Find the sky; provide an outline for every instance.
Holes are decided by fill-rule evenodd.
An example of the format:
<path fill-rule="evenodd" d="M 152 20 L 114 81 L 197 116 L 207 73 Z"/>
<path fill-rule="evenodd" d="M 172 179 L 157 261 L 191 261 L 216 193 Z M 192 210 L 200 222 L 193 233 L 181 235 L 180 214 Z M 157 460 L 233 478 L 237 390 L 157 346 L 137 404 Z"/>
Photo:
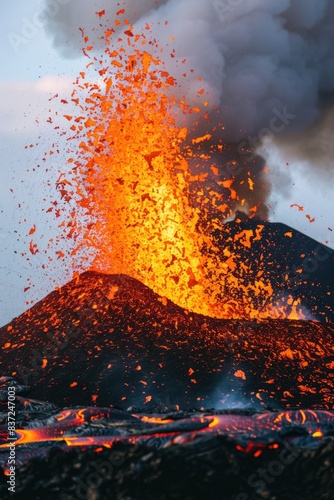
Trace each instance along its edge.
<path fill-rule="evenodd" d="M 27 253 L 30 239 L 29 232 L 35 223 L 37 227 L 36 241 L 42 233 L 46 240 L 57 235 L 57 225 L 45 216 L 45 200 L 51 198 L 59 170 L 66 160 L 63 150 L 53 160 L 48 173 L 37 167 L 43 155 L 57 139 L 52 128 L 46 125 L 51 108 L 55 111 L 56 104 L 49 100 L 57 93 L 66 97 L 71 90 L 71 84 L 86 64 L 82 57 L 69 58 L 56 48 L 48 31 L 56 14 L 50 14 L 49 18 L 41 22 L 39 17 L 45 0 L 2 0 L 0 22 L 0 42 L 2 49 L 2 61 L 0 73 L 0 111 L 1 115 L 0 128 L 1 157 L 0 168 L 0 326 L 4 325 L 50 292 L 57 286 L 61 286 L 68 280 L 71 273 L 66 271 L 66 262 L 57 262 L 45 269 L 48 264 L 47 249 L 28 261 L 21 253 Z M 293 153 L 293 145 L 281 147 L 279 142 L 273 143 L 264 143 L 262 152 L 265 156 L 273 189 L 268 201 L 270 221 L 281 222 L 293 227 L 313 238 L 334 248 L 334 186 L 333 165 L 329 166 L 327 174 L 322 176 L 316 168 L 307 168 L 310 161 L 316 166 L 317 158 L 297 157 Z M 54 0 L 54 4 L 65 5 L 73 0 Z M 304 206 L 302 212 L 291 205 Z M 331 144 L 331 136 L 326 144 Z M 165 9 L 164 16 L 169 16 Z"/>

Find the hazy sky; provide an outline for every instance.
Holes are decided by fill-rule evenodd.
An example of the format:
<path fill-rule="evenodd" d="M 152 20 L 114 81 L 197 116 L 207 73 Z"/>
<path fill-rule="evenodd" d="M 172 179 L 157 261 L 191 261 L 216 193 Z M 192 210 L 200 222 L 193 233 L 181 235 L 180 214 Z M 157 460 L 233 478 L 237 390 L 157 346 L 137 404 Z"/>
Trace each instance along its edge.
<path fill-rule="evenodd" d="M 37 21 L 43 1 L 31 0 L 1 0 L 0 41 L 2 52 L 2 60 L 0 76 L 0 111 L 1 115 L 0 128 L 1 153 L 0 176 L 0 326 L 6 323 L 29 307 L 29 303 L 38 301 L 57 286 L 64 284 L 69 279 L 63 262 L 56 263 L 46 271 L 41 267 L 48 264 L 47 253 L 40 253 L 28 261 L 20 253 L 28 251 L 30 237 L 28 233 L 35 223 L 37 227 L 36 242 L 43 233 L 45 241 L 57 233 L 56 224 L 44 216 L 45 199 L 52 195 L 48 182 L 52 184 L 58 176 L 57 169 L 66 159 L 61 154 L 53 160 L 51 172 L 47 175 L 42 171 L 31 172 L 41 160 L 43 154 L 57 138 L 46 123 L 50 108 L 55 106 L 49 99 L 56 93 L 65 95 L 70 92 L 71 83 L 86 63 L 82 58 L 64 60 L 54 48 L 42 25 Z M 270 200 L 270 219 L 275 222 L 283 222 L 322 242 L 334 247 L 334 199 L 333 195 L 334 177 L 330 175 L 323 179 L 319 178 L 317 171 L 304 168 L 302 163 L 275 147 L 267 145 L 267 161 L 273 186 L 284 185 L 284 190 L 274 189 Z M 305 207 L 303 213 L 290 204 L 297 204 Z M 316 220 L 312 224 L 306 217 L 306 213 Z M 36 143 L 37 147 L 25 149 L 26 145 Z M 60 5 L 72 0 L 59 0 Z"/>

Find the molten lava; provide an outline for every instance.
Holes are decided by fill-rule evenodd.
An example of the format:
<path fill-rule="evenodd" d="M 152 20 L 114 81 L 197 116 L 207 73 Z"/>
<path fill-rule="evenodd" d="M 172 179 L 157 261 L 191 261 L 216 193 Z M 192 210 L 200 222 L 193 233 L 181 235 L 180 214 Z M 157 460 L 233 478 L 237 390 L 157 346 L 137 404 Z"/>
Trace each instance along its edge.
<path fill-rule="evenodd" d="M 216 413 L 179 414 L 172 412 L 167 420 L 161 415 L 150 416 L 142 414 L 137 415 L 108 408 L 80 408 L 59 410 L 55 405 L 22 397 L 17 397 L 18 416 L 23 416 L 22 423 L 16 430 L 15 435 L 16 439 L 8 442 L 6 426 L 0 425 L 0 465 L 8 475 L 7 459 L 8 451 L 15 443 L 17 465 L 21 465 L 36 457 L 47 456 L 52 446 L 67 450 L 74 447 L 84 450 L 90 447 L 98 454 L 104 449 L 111 449 L 118 443 L 137 445 L 140 443 L 150 449 L 173 446 L 182 446 L 195 441 L 199 442 L 201 437 L 227 437 L 236 450 L 256 458 L 269 449 L 281 449 L 289 445 L 313 448 L 319 447 L 330 439 L 334 426 L 334 413 L 329 411 L 296 410 L 277 413 L 262 412 L 256 413 L 251 411 L 238 414 L 226 412 Z M 286 435 L 286 439 L 282 443 L 282 435 Z"/>

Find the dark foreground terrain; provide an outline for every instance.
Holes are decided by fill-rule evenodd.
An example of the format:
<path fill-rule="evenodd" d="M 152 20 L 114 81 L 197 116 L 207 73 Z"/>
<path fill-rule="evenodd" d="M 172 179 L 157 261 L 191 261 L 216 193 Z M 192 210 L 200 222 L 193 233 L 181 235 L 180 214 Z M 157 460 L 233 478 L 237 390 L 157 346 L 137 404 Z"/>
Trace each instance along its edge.
<path fill-rule="evenodd" d="M 221 437 L 200 438 L 191 444 L 159 450 L 149 449 L 145 446 L 116 445 L 114 449 L 119 465 L 115 466 L 110 463 L 110 450 L 105 449 L 97 455 L 93 450 L 82 451 L 74 450 L 67 452 L 56 449 L 52 450 L 46 459 L 35 459 L 17 471 L 17 489 L 14 495 L 8 493 L 5 483 L 6 479 L 1 475 L 0 492 L 2 498 L 43 499 L 102 499 L 141 499 L 145 500 L 194 499 L 226 499 L 245 500 L 252 499 L 309 500 L 334 499 L 334 468 L 333 464 L 334 446 L 332 441 L 318 449 L 296 449 L 297 458 L 277 476 L 279 470 L 285 466 L 280 466 L 280 452 L 275 450 L 267 451 L 261 458 L 256 459 L 237 450 L 227 438 Z"/>

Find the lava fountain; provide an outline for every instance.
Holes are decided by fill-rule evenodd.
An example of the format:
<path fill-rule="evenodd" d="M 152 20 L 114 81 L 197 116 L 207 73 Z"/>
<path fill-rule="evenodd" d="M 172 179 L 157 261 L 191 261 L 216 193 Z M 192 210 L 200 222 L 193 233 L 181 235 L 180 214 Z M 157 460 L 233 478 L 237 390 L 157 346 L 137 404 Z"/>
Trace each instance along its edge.
<path fill-rule="evenodd" d="M 214 226 L 223 230 L 222 218 L 230 203 L 244 205 L 246 199 L 239 199 L 233 185 L 234 179 L 221 179 L 217 168 L 212 163 L 211 172 L 215 177 L 216 189 L 198 189 L 197 204 L 190 202 L 189 189 L 193 182 L 204 186 L 208 175 L 203 166 L 210 161 L 210 155 L 225 149 L 222 144 L 209 147 L 204 154 L 200 146 L 210 140 L 211 134 L 205 133 L 188 141 L 187 115 L 195 113 L 201 114 L 201 109 L 174 95 L 178 84 L 168 73 L 159 57 L 159 45 L 150 39 L 150 26 L 146 25 L 146 33 L 135 34 L 121 9 L 118 14 L 117 26 L 124 24 L 123 36 L 116 36 L 112 28 L 105 32 L 105 50 L 102 57 L 95 56 L 88 36 L 83 35 L 85 46 L 83 52 L 89 60 L 85 71 L 80 73 L 72 93 L 72 99 L 79 111 L 77 116 L 65 114 L 73 134 L 67 139 L 77 145 L 68 161 L 71 170 L 60 174 L 58 185 L 68 218 L 61 226 L 76 242 L 72 253 L 74 271 L 90 268 L 103 273 L 123 273 L 138 279 L 160 295 L 189 310 L 218 318 L 260 318 L 284 316 L 286 312 L 274 310 L 271 304 L 272 287 L 261 271 L 261 262 L 257 262 L 257 272 L 251 275 L 246 264 L 238 262 L 238 256 L 226 249 L 222 261 L 220 249 L 216 248 L 207 232 L 203 230 L 203 217 L 210 218 L 210 207 L 223 214 L 221 220 L 215 219 Z M 246 236 L 247 241 L 261 238 L 261 228 L 256 233 Z M 198 95 L 203 97 L 202 108 L 209 106 L 204 90 L 200 90 Z M 75 200 L 75 210 L 66 211 L 66 202 Z M 190 162 L 199 166 L 196 173 L 190 166 Z M 242 268 L 243 276 L 234 272 L 237 267 Z M 249 178 L 249 190 L 254 187 Z M 251 299 L 257 296 L 257 305 Z"/>

